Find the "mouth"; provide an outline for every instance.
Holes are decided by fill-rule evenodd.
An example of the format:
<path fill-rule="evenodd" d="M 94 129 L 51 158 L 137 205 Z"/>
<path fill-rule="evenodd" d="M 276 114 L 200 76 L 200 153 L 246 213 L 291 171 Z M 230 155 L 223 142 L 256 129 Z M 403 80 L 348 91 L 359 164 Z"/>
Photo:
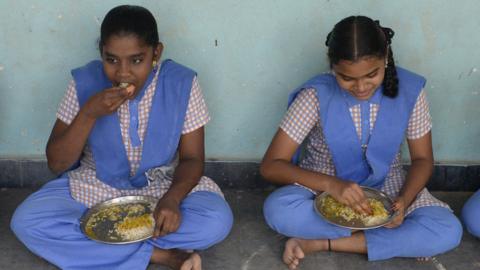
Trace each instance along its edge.
<path fill-rule="evenodd" d="M 135 85 L 131 83 L 127 82 L 121 82 L 117 84 L 117 87 L 124 89 L 126 89 L 128 94 L 128 95 L 132 95 L 134 93 L 135 89 Z"/>
<path fill-rule="evenodd" d="M 364 92 L 357 92 L 354 94 L 358 97 L 366 97 L 370 95 L 370 91 L 366 91 Z"/>
<path fill-rule="evenodd" d="M 118 85 L 118 87 L 123 88 L 127 88 L 130 84 L 131 83 L 125 82 L 120 82 Z"/>

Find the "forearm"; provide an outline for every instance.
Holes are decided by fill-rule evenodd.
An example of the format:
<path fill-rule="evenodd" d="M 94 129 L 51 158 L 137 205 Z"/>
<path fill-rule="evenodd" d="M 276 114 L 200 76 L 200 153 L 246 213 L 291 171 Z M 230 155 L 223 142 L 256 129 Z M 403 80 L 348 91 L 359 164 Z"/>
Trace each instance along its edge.
<path fill-rule="evenodd" d="M 416 159 L 418 160 L 413 160 L 407 174 L 405 182 L 401 190 L 399 195 L 403 197 L 405 202 L 407 208 L 415 199 L 417 195 L 426 185 L 433 171 L 433 160 L 425 159 Z"/>
<path fill-rule="evenodd" d="M 85 145 L 91 130 L 95 123 L 95 119 L 88 116 L 81 110 L 72 122 L 61 135 L 55 136 L 52 135 L 47 145 L 46 152 L 49 169 L 55 173 L 63 172 L 73 165 L 79 158 Z"/>
<path fill-rule="evenodd" d="M 175 171 L 172 182 L 171 186 L 163 198 L 174 199 L 178 204 L 185 198 L 198 183 L 203 174 L 204 165 L 204 161 L 198 158 L 191 158 L 189 159 L 184 159 L 180 161 Z"/>
<path fill-rule="evenodd" d="M 320 173 L 307 170 L 295 165 L 290 162 L 280 159 L 275 160 L 263 161 L 260 168 L 261 175 L 270 182 L 277 184 L 285 185 L 297 183 L 317 191 L 329 191 L 331 184 L 335 181 L 339 180 L 335 177 Z"/>

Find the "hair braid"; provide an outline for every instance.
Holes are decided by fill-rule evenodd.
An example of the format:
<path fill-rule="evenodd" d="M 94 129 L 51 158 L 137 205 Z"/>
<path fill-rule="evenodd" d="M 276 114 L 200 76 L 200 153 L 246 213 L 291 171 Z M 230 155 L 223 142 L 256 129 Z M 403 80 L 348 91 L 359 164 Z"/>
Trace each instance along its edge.
<path fill-rule="evenodd" d="M 387 57 L 386 62 L 385 76 L 383 82 L 383 94 L 389 97 L 393 98 L 398 95 L 398 80 L 393 53 L 391 46 L 391 40 L 394 35 L 393 29 L 381 27 L 378 21 L 375 21 L 384 34 L 387 46 Z"/>

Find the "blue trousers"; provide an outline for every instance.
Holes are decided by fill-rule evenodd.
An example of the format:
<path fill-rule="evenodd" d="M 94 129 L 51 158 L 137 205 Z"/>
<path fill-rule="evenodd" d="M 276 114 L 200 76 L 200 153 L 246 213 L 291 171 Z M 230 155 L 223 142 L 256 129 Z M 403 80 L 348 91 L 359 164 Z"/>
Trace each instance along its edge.
<path fill-rule="evenodd" d="M 394 257 L 427 257 L 436 255 L 452 249 L 459 245 L 462 235 L 462 227 L 460 221 L 446 208 L 432 206 L 419 208 L 410 213 L 399 227 L 390 229 L 384 227 L 364 231 L 366 239 L 369 261 L 388 259 Z M 264 204 L 264 214 L 267 224 L 274 230 L 283 235 L 305 239 L 335 239 L 351 236 L 351 230 L 333 225 L 325 221 L 315 212 L 313 204 L 315 195 L 303 188 L 295 185 L 290 185 L 278 189 L 267 198 Z"/>
<path fill-rule="evenodd" d="M 472 234 L 477 237 L 480 237 L 480 190 L 479 190 L 466 202 L 462 210 L 462 218 L 466 227 L 467 230 Z"/>
<path fill-rule="evenodd" d="M 16 210 L 11 221 L 11 228 L 21 242 L 34 253 L 62 269 L 147 269 L 154 247 L 166 249 L 203 250 L 223 240 L 229 234 L 233 221 L 233 215 L 226 201 L 220 195 L 210 192 L 202 191 L 189 194 L 181 203 L 182 220 L 179 229 L 175 232 L 160 238 L 131 244 L 119 245 L 100 244 L 85 237 L 80 230 L 79 219 L 87 208 L 72 198 L 69 190 L 68 179 L 60 178 L 46 184 L 38 191 L 29 196 Z"/>

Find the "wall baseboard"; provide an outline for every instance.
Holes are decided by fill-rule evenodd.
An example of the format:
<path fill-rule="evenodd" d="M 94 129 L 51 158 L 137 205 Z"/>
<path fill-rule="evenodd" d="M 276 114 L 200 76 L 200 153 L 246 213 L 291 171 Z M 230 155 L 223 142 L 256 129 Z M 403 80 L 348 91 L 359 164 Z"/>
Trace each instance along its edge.
<path fill-rule="evenodd" d="M 221 188 L 246 189 L 264 189 L 272 187 L 272 185 L 263 180 L 259 173 L 259 162 L 229 161 L 207 161 L 205 168 L 205 175 L 210 177 L 218 183 Z M 0 187 L 13 188 L 37 188 L 44 184 L 50 180 L 57 177 L 50 172 L 47 166 L 46 160 L 38 159 L 0 159 Z M 480 187 L 480 165 L 441 165 L 439 164 L 435 166 L 433 175 L 427 186 L 430 190 L 439 191 L 477 191 Z M 408 164 L 404 167 L 408 168 Z"/>

